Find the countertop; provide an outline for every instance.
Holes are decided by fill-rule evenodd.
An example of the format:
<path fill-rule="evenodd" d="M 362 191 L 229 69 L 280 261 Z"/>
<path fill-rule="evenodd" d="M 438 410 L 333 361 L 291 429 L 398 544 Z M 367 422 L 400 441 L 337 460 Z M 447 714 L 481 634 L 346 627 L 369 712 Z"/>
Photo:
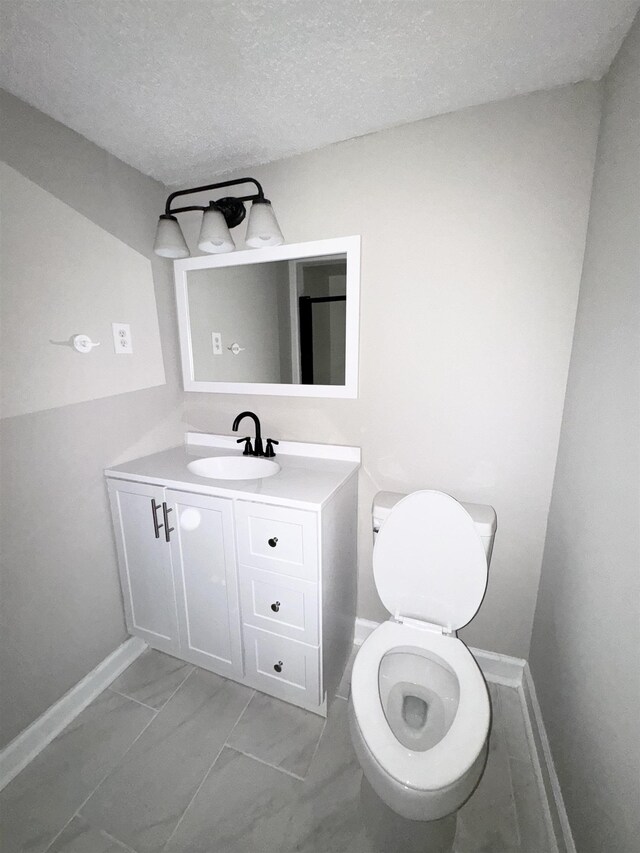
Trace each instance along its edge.
<path fill-rule="evenodd" d="M 275 460 L 282 466 L 279 472 L 267 478 L 244 480 L 219 480 L 194 475 L 187 469 L 187 464 L 197 458 L 217 456 L 242 456 L 242 449 L 237 449 L 236 436 L 210 436 L 188 433 L 186 444 L 105 469 L 105 477 L 137 481 L 193 493 L 216 495 L 232 498 L 245 498 L 266 503 L 276 502 L 281 505 L 318 511 L 329 499 L 359 468 L 359 448 L 335 447 L 335 456 L 351 455 L 352 459 L 330 458 L 332 447 L 328 445 L 316 445 L 281 442 L 281 446 L 293 452 L 278 452 Z M 206 440 L 207 444 L 195 444 L 199 440 Z"/>

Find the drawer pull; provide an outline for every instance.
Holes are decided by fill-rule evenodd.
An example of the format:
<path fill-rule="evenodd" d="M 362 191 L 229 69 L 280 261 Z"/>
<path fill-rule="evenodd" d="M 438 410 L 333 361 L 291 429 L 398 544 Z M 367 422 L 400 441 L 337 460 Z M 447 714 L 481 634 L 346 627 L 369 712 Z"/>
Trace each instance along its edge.
<path fill-rule="evenodd" d="M 278 663 L 273 666 L 275 667 L 273 667 L 276 672 L 279 673 L 282 671 L 283 666 L 283 662 L 281 661 L 278 662 Z"/>
<path fill-rule="evenodd" d="M 278 538 L 277 537 L 273 537 L 268 540 L 269 547 L 275 548 L 277 544 L 278 540 Z"/>
<path fill-rule="evenodd" d="M 271 604 L 271 609 L 272 611 L 277 613 L 279 611 L 281 604 L 279 601 L 275 601 L 277 602 Z"/>

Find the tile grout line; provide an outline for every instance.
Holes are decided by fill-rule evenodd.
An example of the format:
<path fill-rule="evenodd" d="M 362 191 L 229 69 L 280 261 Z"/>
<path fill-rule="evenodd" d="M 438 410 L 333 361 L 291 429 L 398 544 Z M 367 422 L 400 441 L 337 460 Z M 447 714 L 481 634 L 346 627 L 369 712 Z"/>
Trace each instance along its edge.
<path fill-rule="evenodd" d="M 229 746 L 229 739 L 235 730 L 240 720 L 244 714 L 256 694 L 256 690 L 252 688 L 252 692 L 250 697 L 236 721 L 231 729 L 228 734 L 223 746 Z"/>
<path fill-rule="evenodd" d="M 123 760 L 138 740 L 185 683 L 197 668 L 193 665 L 191 669 L 171 694 L 160 709 L 154 709 L 132 698 L 119 693 L 109 687 L 106 689 L 146 708 L 152 711 L 153 715 L 120 758 L 114 767 L 103 777 L 100 780 L 96 786 L 82 802 L 78 808 L 61 829 L 51 840 L 43 853 L 48 853 L 52 846 L 59 838 L 75 817 L 79 816 L 82 817 L 81 811 L 98 789 L 116 770 L 121 764 Z M 104 832 L 103 828 L 91 826 L 101 832 Z M 117 839 L 119 844 L 125 844 Z"/>
<path fill-rule="evenodd" d="M 117 690 L 110 685 L 106 688 L 114 693 L 139 704 L 157 713 L 157 712 L 161 711 L 176 694 L 197 668 L 195 665 L 189 665 L 190 667 L 187 673 L 160 707 L 161 708 L 156 708 L 121 691 Z"/>
<path fill-rule="evenodd" d="M 155 709 L 133 698 L 120 693 L 109 686 L 105 689 L 110 691 L 114 694 L 133 702 L 152 711 L 152 715 L 150 719 L 122 755 L 114 767 L 102 778 L 61 829 L 51 840 L 43 853 L 48 853 L 51 847 L 59 838 L 75 817 L 82 817 L 81 812 L 84 807 L 98 789 L 116 770 L 137 741 L 154 721 L 161 711 L 175 695 L 197 668 L 193 665 L 190 670 L 171 694 L 160 709 Z M 103 828 L 97 827 L 91 827 L 101 832 L 104 832 Z M 120 845 L 125 843 L 115 839 Z"/>
<path fill-rule="evenodd" d="M 137 741 L 154 721 L 158 715 L 169 703 L 185 683 L 190 676 L 196 671 L 196 667 L 192 666 L 190 670 L 166 700 L 160 709 L 155 709 L 127 696 L 118 693 L 118 691 L 112 691 L 153 711 L 153 715 L 148 723 L 130 745 L 110 772 L 103 777 L 98 784 L 80 806 L 61 831 L 51 842 L 44 852 L 46 853 L 75 816 L 82 816 L 81 812 L 84 807 L 97 791 L 98 789 L 116 770 Z M 98 829 L 98 831 L 103 832 L 108 835 L 101 827 L 91 827 Z M 112 836 L 119 844 L 126 844 L 118 839 Z"/>
<path fill-rule="evenodd" d="M 302 779 L 302 781 L 305 781 L 311 770 L 312 765 L 314 761 L 320 746 L 320 744 L 324 736 L 328 721 L 328 714 L 329 710 L 327 707 L 327 717 L 325 717 L 322 729 L 319 736 L 312 756 L 309 765 L 306 775 Z M 334 697 L 334 701 L 337 699 L 347 702 L 349 700 L 336 694 Z M 300 776 L 295 778 L 301 778 Z"/>
<path fill-rule="evenodd" d="M 160 710 L 128 695 L 109 686 L 105 689 L 123 698 L 127 699 L 144 707 L 156 713 Z"/>
<path fill-rule="evenodd" d="M 237 753 L 242 755 L 261 764 L 284 774 L 299 781 L 304 782 L 306 777 L 302 777 L 280 766 L 271 764 L 265 760 L 244 751 L 234 746 L 225 743 L 225 747 L 234 751 Z"/>
<path fill-rule="evenodd" d="M 166 706 L 173 698 L 182 687 L 188 679 L 198 668 L 191 664 L 191 669 L 187 673 L 163 704 L 158 710 L 158 712 L 164 709 Z"/>
<path fill-rule="evenodd" d="M 154 710 L 153 714 L 148 722 L 134 739 L 111 770 L 105 774 L 63 826 L 55 835 L 44 850 L 43 853 L 48 853 L 52 846 L 59 838 L 75 817 L 79 816 L 82 817 L 81 811 L 105 780 L 112 775 L 137 741 L 154 721 L 160 712 Z M 103 830 L 98 827 L 97 829 L 102 832 Z"/>
<path fill-rule="evenodd" d="M 173 830 L 162 847 L 162 851 L 165 850 L 177 832 L 188 811 L 204 784 L 225 747 L 232 748 L 227 746 L 227 740 L 237 725 L 254 696 L 256 691 L 252 690 L 249 698 L 239 714 L 225 741 L 220 748 L 213 761 L 207 770 L 202 779 L 181 815 Z"/>
<path fill-rule="evenodd" d="M 121 841 L 116 837 L 102 829 L 98 829 L 97 831 L 111 841 L 115 842 L 120 846 L 121 846 L 126 853 L 137 853 L 134 849 L 127 844 Z M 95 829 L 95 826 L 90 828 Z"/>
<path fill-rule="evenodd" d="M 314 761 L 327 726 L 328 718 L 329 717 L 325 717 L 323 726 L 319 736 L 309 764 L 305 778 L 309 775 L 313 762 Z M 327 711 L 328 714 L 328 708 Z"/>
<path fill-rule="evenodd" d="M 239 748 L 235 745 L 228 742 L 240 719 L 240 717 L 229 734 L 225 746 L 245 756 L 273 769 L 277 770 L 291 777 L 304 782 L 310 770 L 326 728 L 328 718 L 324 718 L 322 729 L 314 748 L 313 754 L 310 760 L 307 772 L 304 776 L 300 776 L 280 766 L 269 763 L 269 762 Z M 337 696 L 333 698 L 343 699 Z"/>

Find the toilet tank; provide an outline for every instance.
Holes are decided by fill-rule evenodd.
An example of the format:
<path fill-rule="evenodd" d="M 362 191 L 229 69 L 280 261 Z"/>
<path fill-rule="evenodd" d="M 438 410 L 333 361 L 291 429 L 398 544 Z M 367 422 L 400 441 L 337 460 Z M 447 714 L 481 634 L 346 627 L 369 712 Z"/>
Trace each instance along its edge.
<path fill-rule="evenodd" d="M 483 543 L 488 567 L 490 563 L 497 525 L 497 518 L 495 510 L 489 505 L 459 502 L 472 518 Z M 374 498 L 372 509 L 374 539 L 376 534 L 392 509 L 407 494 L 385 491 L 379 491 Z"/>

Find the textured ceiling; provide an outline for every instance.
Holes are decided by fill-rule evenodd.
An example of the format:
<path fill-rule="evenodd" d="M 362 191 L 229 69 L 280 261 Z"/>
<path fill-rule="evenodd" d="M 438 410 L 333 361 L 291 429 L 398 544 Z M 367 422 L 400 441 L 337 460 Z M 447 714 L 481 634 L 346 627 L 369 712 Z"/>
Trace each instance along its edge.
<path fill-rule="evenodd" d="M 467 106 L 604 75 L 640 4 L 634 0 L 283 0 L 0 0 L 2 65 L 0 85 L 147 174 L 169 185 L 184 185 L 363 134 Z"/>

